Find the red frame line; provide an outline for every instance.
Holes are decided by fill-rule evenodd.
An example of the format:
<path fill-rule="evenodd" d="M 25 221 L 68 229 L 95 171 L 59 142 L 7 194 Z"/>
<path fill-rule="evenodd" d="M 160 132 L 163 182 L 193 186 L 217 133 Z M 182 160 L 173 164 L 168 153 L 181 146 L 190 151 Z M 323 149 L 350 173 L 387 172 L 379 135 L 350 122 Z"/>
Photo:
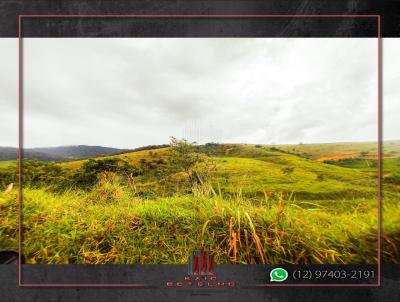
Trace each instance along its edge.
<path fill-rule="evenodd" d="M 382 167 L 382 114 L 382 76 L 381 71 L 382 67 L 381 36 L 381 18 L 382 17 L 378 16 L 378 244 L 378 286 L 381 286 L 381 221 L 382 213 L 381 209 L 382 201 L 381 183 Z"/>
<path fill-rule="evenodd" d="M 84 284 L 75 283 L 51 284 L 22 283 L 22 257 L 21 253 L 22 249 L 22 173 L 22 62 L 22 18 L 286 18 L 284 17 L 293 18 L 377 18 L 378 32 L 378 134 L 378 243 L 378 282 L 375 284 L 348 284 L 350 283 L 341 284 L 256 284 L 257 287 L 319 287 L 317 286 L 338 287 L 350 286 L 359 287 L 380 287 L 381 285 L 381 226 L 381 177 L 382 167 L 381 163 L 382 127 L 382 113 L 381 109 L 382 105 L 381 88 L 382 83 L 381 66 L 381 15 L 373 14 L 302 14 L 295 15 L 291 14 L 217 14 L 213 15 L 199 14 L 19 14 L 18 19 L 18 123 L 18 180 L 19 184 L 18 195 L 18 247 L 19 251 L 18 264 L 18 286 L 23 287 L 69 287 L 73 286 L 78 287 L 143 287 L 147 285 L 143 284 L 92 284 L 88 283 Z"/>
<path fill-rule="evenodd" d="M 105 284 L 97 283 L 99 284 L 83 283 L 74 284 L 64 283 L 59 283 L 61 284 L 53 283 L 43 283 L 39 284 L 33 283 L 34 284 L 28 283 L 22 283 L 24 284 L 19 284 L 20 287 L 73 287 L 123 287 L 146 287 L 146 284 L 128 284 L 130 283 L 125 284 L 121 284 L 117 283 L 113 284 L 114 283 Z"/>
<path fill-rule="evenodd" d="M 372 14 L 348 14 L 344 15 L 336 14 L 300 14 L 296 15 L 278 14 L 217 14 L 213 15 L 199 14 L 113 14 L 109 14 L 44 14 L 22 14 L 18 17 L 27 17 L 44 18 L 48 17 L 73 18 L 87 17 L 92 18 L 117 17 L 126 18 L 130 17 L 147 18 L 255 18 L 274 17 L 278 18 L 290 17 L 309 18 L 307 17 L 316 18 L 334 17 L 341 18 L 346 17 L 350 18 L 363 17 L 367 18 L 370 17 L 380 17 L 380 15 Z"/>

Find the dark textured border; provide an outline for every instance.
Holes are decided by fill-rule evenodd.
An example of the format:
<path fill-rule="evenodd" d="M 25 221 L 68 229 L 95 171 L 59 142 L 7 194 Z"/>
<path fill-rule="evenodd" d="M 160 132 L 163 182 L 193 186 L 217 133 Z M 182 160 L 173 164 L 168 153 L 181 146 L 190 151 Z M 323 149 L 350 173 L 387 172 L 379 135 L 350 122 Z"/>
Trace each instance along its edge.
<path fill-rule="evenodd" d="M 382 281 L 383 287 L 317 287 L 310 288 L 296 287 L 276 287 L 268 288 L 251 286 L 248 278 L 259 278 L 260 274 L 259 270 L 254 272 L 246 270 L 246 266 L 242 266 L 243 273 L 237 276 L 238 282 L 236 287 L 221 289 L 171 288 L 162 285 L 163 275 L 159 276 L 158 286 L 147 286 L 140 288 L 130 288 L 126 287 L 114 288 L 106 288 L 74 287 L 70 288 L 60 287 L 43 288 L 35 287 L 20 288 L 17 283 L 18 273 L 17 265 L 0 265 L 0 300 L 9 302 L 16 301 L 61 301 L 82 301 L 99 302 L 108 301 L 112 302 L 135 301 L 223 301 L 231 302 L 238 301 L 291 302 L 326 302 L 330 301 L 345 302 L 349 301 L 370 302 L 392 302 L 399 301 L 400 293 L 400 265 L 382 265 Z M 185 271 L 185 266 L 175 265 L 170 268 L 179 275 Z M 44 272 L 41 278 L 47 278 Z M 131 279 L 135 279 L 133 271 Z"/>
<path fill-rule="evenodd" d="M 80 282 L 75 286 L 101 286 L 108 285 L 126 287 L 134 285 L 138 287 L 157 288 L 165 286 L 167 282 L 181 282 L 190 277 L 192 282 L 196 276 L 188 274 L 188 265 L 126 264 L 101 264 L 97 265 L 89 264 L 24 264 L 24 286 L 69 286 L 72 279 Z M 250 265 L 242 264 L 235 265 L 229 264 L 215 265 L 213 276 L 216 282 L 235 282 L 240 287 L 260 287 L 269 285 L 276 286 L 349 286 L 363 285 L 376 287 L 378 274 L 376 265 L 342 265 L 338 264 L 322 265 L 272 265 L 254 264 Z M 288 278 L 284 283 L 270 282 L 269 272 L 276 267 L 285 268 L 288 272 Z M 326 271 L 325 278 L 312 278 L 308 272 L 313 273 L 317 271 Z M 359 278 L 360 273 L 368 273 L 368 277 Z M 339 277 L 346 270 L 348 277 Z M 207 276 L 200 281 L 211 281 Z M 304 278 L 298 279 L 300 270 Z M 328 272 L 333 273 L 328 276 Z M 118 284 L 122 282 L 126 285 Z M 184 286 L 187 290 L 189 286 Z"/>
<path fill-rule="evenodd" d="M 134 0 L 45 0 L 41 1 L 17 0 L 1 0 L 0 5 L 0 37 L 18 37 L 18 27 L 17 16 L 25 14 L 120 14 L 200 14 L 204 15 L 211 14 L 348 14 L 373 14 L 382 16 L 382 37 L 400 37 L 400 6 L 397 0 L 342 0 L 338 1 L 326 0 L 305 0 L 301 1 L 291 0 L 272 1 L 262 0 L 194 0 L 190 1 L 184 0 L 168 0 L 156 1 Z M 275 36 L 295 33 L 299 36 L 319 36 L 338 35 L 337 30 L 341 28 L 349 30 L 355 36 L 371 35 L 362 23 L 356 24 L 343 24 L 338 27 L 334 23 L 330 26 L 321 24 L 320 29 L 316 32 L 304 32 L 305 25 L 298 21 L 289 22 L 283 21 L 274 25 L 274 29 L 269 31 L 271 36 Z M 80 29 L 84 28 L 85 24 L 75 24 L 73 28 L 68 29 L 68 24 L 64 30 L 58 23 L 58 29 L 47 28 L 47 33 L 42 32 L 30 33 L 38 36 L 46 34 L 55 36 L 66 35 L 69 30 L 69 35 L 84 36 Z M 253 26 L 242 20 L 241 26 L 244 32 L 250 33 L 254 32 Z M 123 35 L 111 26 L 104 26 L 102 30 L 108 29 L 109 35 Z M 188 33 L 193 32 L 192 27 L 184 27 L 176 30 Z M 95 32 L 99 25 L 92 25 L 91 31 Z M 107 31 L 96 31 L 100 35 L 106 35 Z"/>
<path fill-rule="evenodd" d="M 292 38 L 298 37 L 337 38 L 364 37 L 377 38 L 379 29 L 377 25 L 378 15 L 368 14 L 297 14 L 293 15 L 287 14 L 260 14 L 123 14 L 119 15 L 111 14 L 65 14 L 27 14 L 21 15 L 22 21 L 22 34 L 23 38 L 38 37 L 104 37 L 207 37 L 269 37 Z"/>
<path fill-rule="evenodd" d="M 377 14 L 382 15 L 382 37 L 396 37 L 400 35 L 400 28 L 399 15 L 400 7 L 397 1 L 308 1 L 225 1 L 221 0 L 191 1 L 132 1 L 114 0 L 102 1 L 98 0 L 42 1 L 12 1 L 2 0 L 0 4 L 0 37 L 17 37 L 17 18 L 18 14 L 35 13 L 50 13 L 63 14 L 86 13 L 191 13 L 203 14 L 270 13 L 294 13 L 298 14 L 313 13 Z M 192 291 L 145 288 L 121 288 L 117 289 L 85 288 L 18 288 L 17 279 L 17 267 L 13 265 L 1 265 L 0 270 L 0 301 L 117 301 L 205 301 L 355 301 L 397 301 L 400 296 L 399 265 L 382 265 L 382 288 L 273 288 L 242 288 L 220 293 Z M 289 24 L 288 30 L 298 30 L 298 24 Z"/>

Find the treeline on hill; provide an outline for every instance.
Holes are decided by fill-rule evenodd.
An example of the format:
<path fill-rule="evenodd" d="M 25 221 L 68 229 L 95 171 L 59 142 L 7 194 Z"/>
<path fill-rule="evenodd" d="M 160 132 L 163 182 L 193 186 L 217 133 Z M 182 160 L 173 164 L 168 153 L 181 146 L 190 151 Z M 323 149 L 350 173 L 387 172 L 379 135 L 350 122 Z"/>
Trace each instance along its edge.
<path fill-rule="evenodd" d="M 168 144 L 163 144 L 159 145 L 149 145 L 136 148 L 133 149 L 127 152 L 138 151 L 151 150 L 156 149 L 160 149 L 170 147 L 170 145 Z"/>
<path fill-rule="evenodd" d="M 67 189 L 76 188 L 87 190 L 97 183 L 100 173 L 108 171 L 128 176 L 138 176 L 141 172 L 139 169 L 120 159 L 108 158 L 98 160 L 90 159 L 83 164 L 78 170 L 71 170 L 64 168 L 58 164 L 33 160 L 23 160 L 22 182 L 24 186 L 28 186 L 32 188 L 46 188 L 55 192 L 61 192 Z M 0 170 L 0 184 L 3 188 L 9 184 L 18 182 L 18 170 L 17 166 L 13 165 Z"/>

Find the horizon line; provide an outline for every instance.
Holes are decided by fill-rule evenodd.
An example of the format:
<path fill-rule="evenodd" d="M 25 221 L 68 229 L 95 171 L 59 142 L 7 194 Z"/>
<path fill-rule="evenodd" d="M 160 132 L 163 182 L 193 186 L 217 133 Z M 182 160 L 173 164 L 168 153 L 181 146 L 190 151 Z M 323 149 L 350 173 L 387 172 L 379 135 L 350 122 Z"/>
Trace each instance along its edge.
<path fill-rule="evenodd" d="M 361 141 L 349 141 L 327 142 L 313 142 L 283 143 L 248 143 L 230 142 L 232 143 L 226 142 L 215 142 L 211 141 L 202 143 L 198 143 L 193 141 L 196 145 L 204 145 L 208 143 L 212 143 L 224 145 L 232 144 L 241 145 L 273 145 L 277 146 L 282 145 L 303 145 L 334 144 L 338 144 L 361 143 L 378 143 L 378 140 L 365 140 Z M 158 144 L 142 145 L 134 147 L 113 147 L 102 145 L 96 144 L 92 145 L 82 144 L 74 144 L 46 146 L 27 147 L 21 149 L 31 149 L 48 148 L 71 147 L 85 146 L 86 147 L 97 147 L 110 148 L 124 150 L 132 150 L 138 148 L 150 146 L 155 145 L 153 146 L 162 145 L 167 145 L 170 143 L 156 143 Z M 383 139 L 382 142 L 391 142 L 400 141 L 400 137 L 396 139 Z M 13 148 L 18 149 L 18 146 L 0 145 L 0 148 Z M 189 142 L 192 141 L 185 139 Z"/>

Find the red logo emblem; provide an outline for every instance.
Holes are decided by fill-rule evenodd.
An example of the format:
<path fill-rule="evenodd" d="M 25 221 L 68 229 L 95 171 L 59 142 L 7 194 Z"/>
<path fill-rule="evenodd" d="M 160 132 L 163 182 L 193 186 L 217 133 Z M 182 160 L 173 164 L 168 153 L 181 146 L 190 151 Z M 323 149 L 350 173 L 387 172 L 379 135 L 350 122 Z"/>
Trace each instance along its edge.
<path fill-rule="evenodd" d="M 201 250 L 202 251 L 196 251 L 190 256 L 189 261 L 188 275 L 213 275 L 214 273 L 214 256 L 212 255 L 208 255 L 205 251 Z"/>
<path fill-rule="evenodd" d="M 188 270 L 188 274 L 181 279 L 183 281 L 170 281 L 166 282 L 166 287 L 195 287 L 199 288 L 208 287 L 218 288 L 229 287 L 235 287 L 237 282 L 231 281 L 222 281 L 214 275 L 214 255 L 208 255 L 205 251 L 201 250 L 200 251 L 196 251 L 189 257 Z"/>

